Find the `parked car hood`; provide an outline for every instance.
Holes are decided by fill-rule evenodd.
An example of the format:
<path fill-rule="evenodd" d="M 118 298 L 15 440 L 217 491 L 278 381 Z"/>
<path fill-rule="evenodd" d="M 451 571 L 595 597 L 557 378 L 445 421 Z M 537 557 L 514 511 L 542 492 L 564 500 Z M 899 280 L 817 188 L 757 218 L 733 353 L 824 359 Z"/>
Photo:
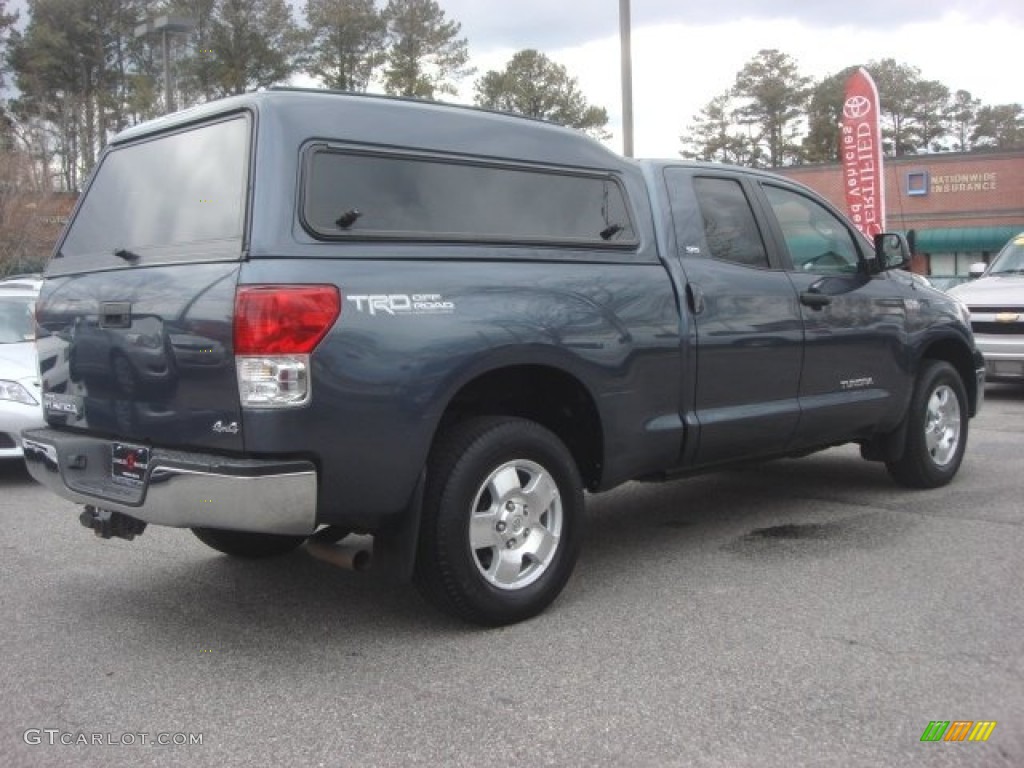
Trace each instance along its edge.
<path fill-rule="evenodd" d="M 956 297 L 970 306 L 986 305 L 1001 306 L 1024 306 L 1024 276 L 1012 275 L 984 277 L 955 287 L 949 290 L 949 294 Z"/>
<path fill-rule="evenodd" d="M 28 377 L 33 377 L 37 375 L 36 353 L 34 342 L 25 342 L 23 343 L 10 343 L 0 345 L 0 379 L 12 380 L 16 381 Z"/>

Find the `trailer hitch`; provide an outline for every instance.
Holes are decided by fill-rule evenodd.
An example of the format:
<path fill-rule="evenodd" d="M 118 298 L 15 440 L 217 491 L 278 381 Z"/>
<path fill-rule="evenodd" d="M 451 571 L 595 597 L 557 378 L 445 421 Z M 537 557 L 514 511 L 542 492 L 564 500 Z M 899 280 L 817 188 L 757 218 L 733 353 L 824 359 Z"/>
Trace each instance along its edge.
<path fill-rule="evenodd" d="M 79 518 L 82 525 L 93 530 L 97 536 L 106 539 L 114 537 L 122 538 L 129 541 L 142 534 L 146 527 L 147 523 L 125 514 L 96 508 L 91 505 L 86 505 Z"/>

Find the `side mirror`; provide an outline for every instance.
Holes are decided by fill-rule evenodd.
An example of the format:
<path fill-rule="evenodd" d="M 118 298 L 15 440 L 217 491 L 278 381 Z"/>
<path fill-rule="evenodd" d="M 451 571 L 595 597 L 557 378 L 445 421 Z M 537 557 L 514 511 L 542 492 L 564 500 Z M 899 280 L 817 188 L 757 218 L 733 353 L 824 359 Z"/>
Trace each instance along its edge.
<path fill-rule="evenodd" d="M 986 270 L 988 265 L 983 262 L 979 262 L 972 264 L 969 268 L 969 279 L 976 279 L 982 275 Z"/>
<path fill-rule="evenodd" d="M 881 272 L 908 266 L 911 260 L 911 253 L 907 242 L 904 236 L 898 233 L 879 233 L 874 236 L 874 255 L 878 271 Z"/>

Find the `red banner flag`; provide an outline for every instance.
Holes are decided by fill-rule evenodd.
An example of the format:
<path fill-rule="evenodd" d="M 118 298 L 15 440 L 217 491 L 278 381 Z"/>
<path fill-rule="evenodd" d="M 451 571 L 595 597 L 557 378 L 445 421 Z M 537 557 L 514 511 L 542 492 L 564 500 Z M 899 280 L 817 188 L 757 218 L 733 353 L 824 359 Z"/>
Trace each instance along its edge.
<path fill-rule="evenodd" d="M 840 140 L 840 153 L 842 161 L 843 182 L 848 216 L 862 233 L 869 237 L 885 230 L 885 202 L 878 92 L 873 79 L 866 69 L 860 68 L 846 81 Z"/>

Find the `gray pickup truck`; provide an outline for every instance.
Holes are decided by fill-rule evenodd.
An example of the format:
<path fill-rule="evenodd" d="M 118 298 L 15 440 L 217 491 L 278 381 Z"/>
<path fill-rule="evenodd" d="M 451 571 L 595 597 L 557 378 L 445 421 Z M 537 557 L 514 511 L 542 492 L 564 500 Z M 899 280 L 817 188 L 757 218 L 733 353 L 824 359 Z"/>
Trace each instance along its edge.
<path fill-rule="evenodd" d="M 952 480 L 964 456 L 969 420 L 983 401 L 984 370 L 963 305 L 903 273 L 907 243 L 896 233 L 868 242 L 836 211 L 808 189 L 765 172 L 677 161 L 630 161 L 572 130 L 512 115 L 401 99 L 294 90 L 270 90 L 211 103 L 129 129 L 111 141 L 56 247 L 37 306 L 47 427 L 23 434 L 30 473 L 58 494 L 85 506 L 81 521 L 102 536 L 135 537 L 149 524 L 188 528 L 215 550 L 255 558 L 356 534 L 372 534 L 375 565 L 413 580 L 431 602 L 469 621 L 495 626 L 535 616 L 559 594 L 571 574 L 584 530 L 584 496 L 636 479 L 665 479 L 753 460 L 795 456 L 853 441 L 906 487 L 935 487 Z"/>

